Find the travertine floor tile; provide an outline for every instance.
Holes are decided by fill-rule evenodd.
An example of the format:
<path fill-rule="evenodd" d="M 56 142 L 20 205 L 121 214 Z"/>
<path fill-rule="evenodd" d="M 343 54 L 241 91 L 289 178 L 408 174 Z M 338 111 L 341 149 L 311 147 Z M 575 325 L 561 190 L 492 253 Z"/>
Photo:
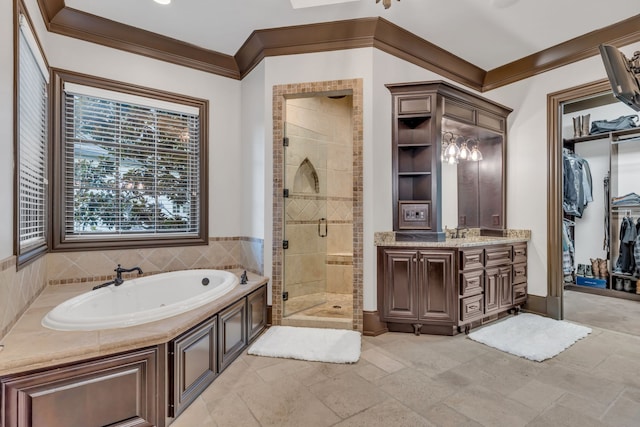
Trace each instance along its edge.
<path fill-rule="evenodd" d="M 384 402 L 345 420 L 337 424 L 336 427 L 388 427 L 392 426 L 413 427 L 429 427 L 434 425 L 396 400 L 390 399 Z"/>
<path fill-rule="evenodd" d="M 331 364 L 252 356 L 245 353 L 228 367 L 214 382 L 174 423 L 173 427 L 262 426 L 318 426 L 409 427 L 413 426 L 470 427 L 541 427 L 640 426 L 640 337 L 589 324 L 594 332 L 556 357 L 540 363 L 513 356 L 475 342 L 462 335 L 451 337 L 389 333 L 374 337 L 363 337 L 361 359 L 355 364 Z M 640 325 L 640 313 L 634 322 Z"/>
<path fill-rule="evenodd" d="M 330 378 L 322 382 L 315 384 L 309 388 L 311 392 L 340 417 L 346 418 L 369 408 L 386 400 L 389 396 L 385 393 L 377 388 L 371 387 L 371 384 L 354 373 L 349 373 L 340 377 Z"/>

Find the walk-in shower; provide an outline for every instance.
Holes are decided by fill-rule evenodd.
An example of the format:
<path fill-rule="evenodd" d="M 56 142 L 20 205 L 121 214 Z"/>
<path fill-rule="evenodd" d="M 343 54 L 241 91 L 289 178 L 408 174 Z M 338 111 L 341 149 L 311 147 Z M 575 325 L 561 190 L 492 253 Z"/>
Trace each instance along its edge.
<path fill-rule="evenodd" d="M 317 323 L 339 327 L 351 328 L 353 316 L 353 177 L 352 95 L 314 95 L 286 99 L 284 134 L 284 212 L 283 309 L 283 324 L 298 324 L 313 325 Z"/>

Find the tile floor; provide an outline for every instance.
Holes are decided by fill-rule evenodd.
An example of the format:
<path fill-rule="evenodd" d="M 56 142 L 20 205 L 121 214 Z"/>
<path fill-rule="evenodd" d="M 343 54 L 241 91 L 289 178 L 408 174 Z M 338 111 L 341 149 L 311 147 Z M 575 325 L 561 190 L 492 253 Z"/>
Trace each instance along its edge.
<path fill-rule="evenodd" d="M 593 333 L 554 358 L 541 363 L 530 361 L 495 350 L 470 340 L 464 334 L 451 337 L 389 333 L 374 337 L 363 337 L 361 360 L 353 365 L 328 364 L 242 355 L 173 423 L 172 427 L 223 426 L 368 426 L 509 426 L 640 426 L 640 337 L 591 324 Z M 580 302 L 588 309 L 599 306 L 602 300 L 591 300 L 582 294 L 569 296 L 568 317 L 584 315 Z M 604 322 L 607 327 L 620 323 Z M 634 322 L 640 323 L 640 315 Z"/>

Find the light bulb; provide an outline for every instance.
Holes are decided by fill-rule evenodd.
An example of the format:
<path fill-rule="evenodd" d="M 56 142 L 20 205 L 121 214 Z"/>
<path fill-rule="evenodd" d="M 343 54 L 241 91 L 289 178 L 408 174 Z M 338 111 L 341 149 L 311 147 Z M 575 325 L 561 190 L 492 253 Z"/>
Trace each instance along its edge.
<path fill-rule="evenodd" d="M 163 5 L 167 5 L 171 3 L 171 0 L 153 0 L 157 3 Z"/>
<path fill-rule="evenodd" d="M 466 142 L 464 143 L 463 143 L 461 149 L 460 147 L 459 157 L 460 159 L 465 160 L 469 158 L 471 154 L 471 152 L 468 147 Z"/>

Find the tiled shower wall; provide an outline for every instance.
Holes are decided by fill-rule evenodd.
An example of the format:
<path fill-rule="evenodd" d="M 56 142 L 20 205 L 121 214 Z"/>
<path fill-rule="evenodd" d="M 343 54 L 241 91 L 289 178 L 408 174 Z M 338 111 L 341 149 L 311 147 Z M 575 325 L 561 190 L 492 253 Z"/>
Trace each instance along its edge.
<path fill-rule="evenodd" d="M 230 237 L 228 238 L 210 238 L 208 246 L 197 246 L 145 249 L 71 252 L 48 254 L 18 271 L 15 266 L 15 257 L 11 257 L 0 264 L 0 340 L 5 335 L 29 305 L 48 283 L 52 285 L 113 279 L 115 267 L 119 264 L 127 268 L 138 266 L 147 274 L 187 269 L 244 269 L 259 274 L 263 274 L 263 240 L 249 237 Z"/>
<path fill-rule="evenodd" d="M 328 265 L 327 254 L 342 253 L 352 254 L 353 241 L 353 191 L 353 151 L 351 114 L 352 96 L 330 98 L 325 95 L 288 99 L 286 103 L 286 134 L 289 140 L 286 152 L 285 188 L 289 189 L 289 196 L 285 201 L 286 237 L 289 242 L 289 248 L 285 254 L 285 280 L 289 297 L 327 292 L 329 282 L 345 277 L 329 271 L 333 268 Z M 318 235 L 320 219 L 326 219 L 328 235 L 324 238 Z M 345 284 L 331 284 L 332 288 L 346 289 L 345 293 L 352 293 L 352 280 Z"/>

